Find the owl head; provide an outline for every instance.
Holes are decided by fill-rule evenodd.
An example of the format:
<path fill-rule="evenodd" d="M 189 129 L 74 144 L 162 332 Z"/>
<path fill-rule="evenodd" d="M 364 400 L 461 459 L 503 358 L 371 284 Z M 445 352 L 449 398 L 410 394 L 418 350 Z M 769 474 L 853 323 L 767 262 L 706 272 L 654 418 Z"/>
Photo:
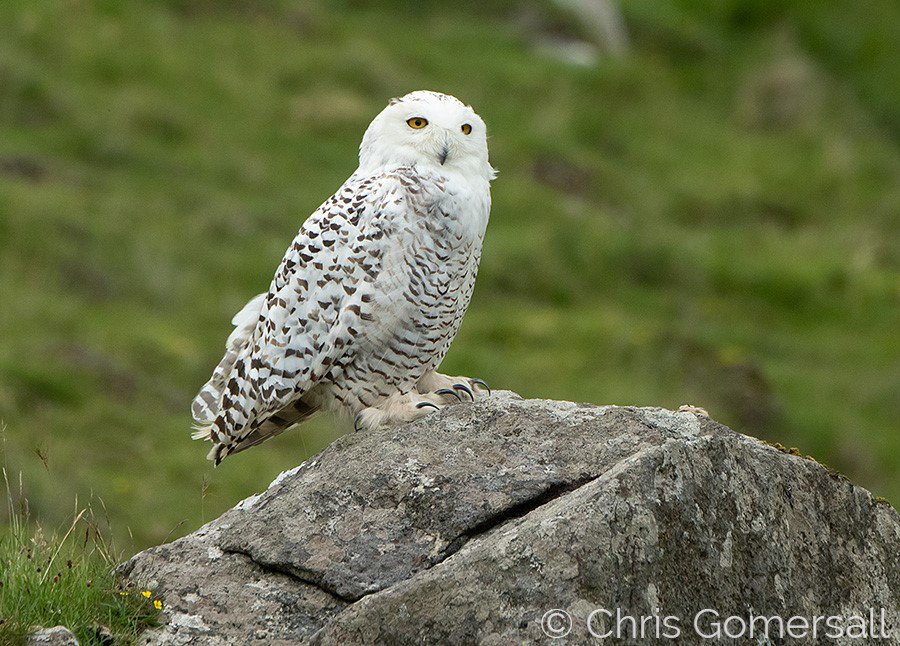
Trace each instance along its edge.
<path fill-rule="evenodd" d="M 467 176 L 492 179 L 495 173 L 488 161 L 487 137 L 485 123 L 471 108 L 452 96 L 432 91 L 416 91 L 399 98 L 392 99 L 387 106 L 368 126 L 360 146 L 360 168 L 370 172 L 382 167 L 413 166 L 435 167 L 446 172 L 455 171 Z"/>

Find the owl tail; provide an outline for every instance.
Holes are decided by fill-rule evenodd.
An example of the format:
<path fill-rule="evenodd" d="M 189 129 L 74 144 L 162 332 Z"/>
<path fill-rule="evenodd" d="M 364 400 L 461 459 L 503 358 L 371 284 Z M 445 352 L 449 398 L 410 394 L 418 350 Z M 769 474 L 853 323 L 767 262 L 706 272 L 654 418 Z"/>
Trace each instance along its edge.
<path fill-rule="evenodd" d="M 195 439 L 210 439 L 215 443 L 207 455 L 208 459 L 213 461 L 217 467 L 226 456 L 247 449 L 281 433 L 315 415 L 319 409 L 306 403 L 301 398 L 288 406 L 269 416 L 260 424 L 248 429 L 244 429 L 241 434 L 235 437 L 227 437 L 222 441 L 217 441 L 211 433 L 211 425 L 194 433 Z"/>
<path fill-rule="evenodd" d="M 192 436 L 196 439 L 208 439 L 210 435 L 210 426 L 220 411 L 223 392 L 241 351 L 253 335 L 266 296 L 265 292 L 254 297 L 233 317 L 232 323 L 236 327 L 227 340 L 225 354 L 215 369 L 211 378 L 201 389 L 193 401 L 191 409 L 196 431 Z"/>

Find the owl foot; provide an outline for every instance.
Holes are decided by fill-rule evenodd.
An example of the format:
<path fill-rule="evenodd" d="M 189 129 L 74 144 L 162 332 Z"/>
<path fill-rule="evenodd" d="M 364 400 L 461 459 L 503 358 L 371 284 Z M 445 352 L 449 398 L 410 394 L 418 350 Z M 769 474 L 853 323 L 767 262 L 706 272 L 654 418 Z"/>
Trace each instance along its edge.
<path fill-rule="evenodd" d="M 694 415 L 709 418 L 710 416 L 708 412 L 704 408 L 700 407 L 690 404 L 686 404 L 680 406 L 677 412 L 686 412 L 694 414 Z"/>
<path fill-rule="evenodd" d="M 354 421 L 355 430 L 370 430 L 376 428 L 393 426 L 418 420 L 430 413 L 440 410 L 446 403 L 447 394 L 429 393 L 422 394 L 414 391 L 406 394 L 397 393 L 378 405 L 366 408 L 357 414 Z"/>
<path fill-rule="evenodd" d="M 465 401 L 475 401 L 475 394 L 470 386 L 464 383 L 456 383 L 450 388 L 442 388 L 434 391 L 434 395 L 440 395 L 455 398 L 451 400 L 447 403 L 453 403 Z"/>
<path fill-rule="evenodd" d="M 475 401 L 484 393 L 490 396 L 491 390 L 483 380 L 465 377 L 453 377 L 434 372 L 430 372 L 423 376 L 417 384 L 416 389 L 419 393 L 430 393 L 447 398 L 451 397 L 454 399 L 445 399 L 445 403 L 453 403 L 461 401 Z"/>
<path fill-rule="evenodd" d="M 464 377 L 452 377 L 431 371 L 420 379 L 415 390 L 409 393 L 398 393 L 388 398 L 378 405 L 366 408 L 358 412 L 354 420 L 354 427 L 356 431 L 392 426 L 417 420 L 448 405 L 464 402 L 472 402 L 486 395 L 490 395 L 490 389 L 483 380 Z"/>

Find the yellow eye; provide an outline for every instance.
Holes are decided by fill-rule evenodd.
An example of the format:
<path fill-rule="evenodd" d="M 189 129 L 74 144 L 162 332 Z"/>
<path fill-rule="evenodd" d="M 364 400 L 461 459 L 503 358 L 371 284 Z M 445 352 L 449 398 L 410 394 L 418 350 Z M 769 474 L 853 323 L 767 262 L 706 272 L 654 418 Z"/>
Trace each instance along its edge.
<path fill-rule="evenodd" d="M 406 123 L 413 129 L 421 129 L 428 125 L 428 121 L 422 117 L 413 117 L 408 119 Z"/>
<path fill-rule="evenodd" d="M 463 124 L 461 128 L 463 134 L 468 135 L 470 134 L 472 130 L 472 126 L 469 124 Z"/>

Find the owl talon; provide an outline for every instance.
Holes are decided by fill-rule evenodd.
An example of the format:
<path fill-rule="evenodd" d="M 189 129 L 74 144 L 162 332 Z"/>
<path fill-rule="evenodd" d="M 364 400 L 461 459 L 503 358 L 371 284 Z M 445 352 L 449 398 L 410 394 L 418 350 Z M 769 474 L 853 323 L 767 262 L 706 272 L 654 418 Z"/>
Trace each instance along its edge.
<path fill-rule="evenodd" d="M 491 393 L 491 389 L 486 382 L 477 378 L 473 378 L 468 381 L 474 386 L 479 386 L 486 390 L 489 396 Z"/>
<path fill-rule="evenodd" d="M 363 415 L 363 411 L 359 411 L 356 415 L 354 419 L 354 432 L 358 432 L 362 430 L 361 423 Z"/>
<path fill-rule="evenodd" d="M 463 384 L 454 384 L 453 387 L 454 390 L 465 392 L 473 402 L 475 399 L 474 395 L 471 389 L 467 386 Z M 460 399 L 461 401 L 461 396 Z"/>
<path fill-rule="evenodd" d="M 456 391 L 449 388 L 444 388 L 435 391 L 434 394 L 439 395 L 451 395 L 455 397 L 458 401 L 462 401 L 462 399 Z"/>
<path fill-rule="evenodd" d="M 416 404 L 416 409 L 421 409 L 426 407 L 430 407 L 435 409 L 439 411 L 440 407 L 431 402 L 425 401 Z"/>

